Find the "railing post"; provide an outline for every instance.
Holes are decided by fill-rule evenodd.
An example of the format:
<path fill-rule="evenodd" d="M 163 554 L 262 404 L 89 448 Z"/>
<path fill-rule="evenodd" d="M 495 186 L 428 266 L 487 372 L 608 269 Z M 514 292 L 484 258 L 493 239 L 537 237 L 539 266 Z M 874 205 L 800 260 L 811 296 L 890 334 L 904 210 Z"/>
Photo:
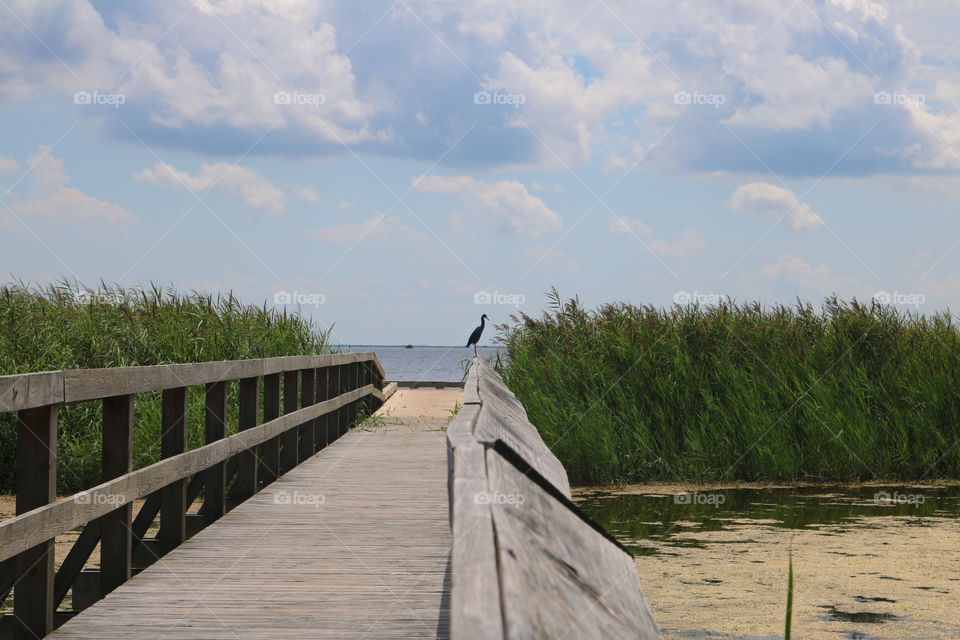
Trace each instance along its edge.
<path fill-rule="evenodd" d="M 162 392 L 162 417 L 161 458 L 167 458 L 185 453 L 187 445 L 187 407 L 188 389 L 185 387 L 167 389 Z M 161 512 L 160 529 L 157 537 L 164 550 L 168 551 L 182 543 L 186 538 L 186 495 L 187 483 L 185 479 L 171 483 L 161 489 Z"/>
<path fill-rule="evenodd" d="M 16 483 L 16 513 L 19 515 L 54 501 L 56 494 L 57 430 L 58 406 L 45 406 L 18 412 L 17 476 Z M 15 561 L 14 612 L 17 638 L 40 638 L 53 631 L 53 615 L 54 559 L 55 539 L 50 539 L 19 554 Z"/>
<path fill-rule="evenodd" d="M 339 365 L 337 368 L 337 395 L 340 395 L 349 390 L 349 365 Z M 338 438 L 348 430 L 349 426 L 349 403 L 337 410 L 338 425 L 337 430 L 337 436 Z"/>
<path fill-rule="evenodd" d="M 269 484 L 277 478 L 279 466 L 279 438 L 273 438 L 260 445 L 260 462 L 259 479 L 263 485 Z M 263 421 L 267 422 L 280 416 L 280 373 L 264 375 L 264 396 Z"/>
<path fill-rule="evenodd" d="M 257 474 L 259 446 L 255 446 L 238 454 L 238 464 L 237 477 L 233 489 L 233 493 L 237 503 L 245 500 L 257 492 Z M 256 426 L 259 416 L 260 399 L 259 394 L 259 377 L 240 379 L 239 387 L 238 410 L 238 430 L 242 431 Z"/>
<path fill-rule="evenodd" d="M 358 388 L 360 362 L 354 362 L 349 365 L 349 390 L 352 391 Z M 359 410 L 359 401 L 354 399 L 350 404 L 348 424 L 348 428 L 354 426 L 356 421 Z"/>
<path fill-rule="evenodd" d="M 318 400 L 325 401 L 336 397 L 336 366 L 329 365 L 319 370 L 320 375 L 319 384 L 319 396 Z M 333 411 L 324 415 L 319 419 L 318 438 L 320 447 L 325 447 L 335 440 L 333 434 L 335 429 L 337 412 Z"/>
<path fill-rule="evenodd" d="M 298 463 L 298 436 L 299 428 L 292 428 L 280 435 L 280 473 L 284 474 L 294 468 Z M 283 372 L 283 403 L 284 415 L 294 412 L 298 409 L 299 393 L 299 370 Z"/>
<path fill-rule="evenodd" d="M 205 418 L 204 423 L 205 443 L 209 444 L 225 437 L 226 433 L 227 405 L 227 382 L 220 382 L 207 383 L 205 397 Z M 204 500 L 203 509 L 204 521 L 208 525 L 224 515 L 226 508 L 226 462 L 219 462 L 204 471 Z"/>
<path fill-rule="evenodd" d="M 132 503 L 125 503 L 100 518 L 100 597 L 105 596 L 130 578 L 132 563 Z M 107 481 L 124 475 L 132 471 L 133 453 L 133 435 L 134 399 L 132 395 L 123 395 L 103 399 L 102 480 Z"/>
<path fill-rule="evenodd" d="M 302 462 L 312 456 L 316 449 L 314 441 L 315 427 L 316 420 L 310 420 L 298 428 L 299 435 L 298 450 L 298 462 Z M 316 369 L 305 369 L 300 372 L 301 382 L 301 391 L 300 406 L 303 408 L 311 406 L 315 403 L 316 382 L 315 377 Z"/>

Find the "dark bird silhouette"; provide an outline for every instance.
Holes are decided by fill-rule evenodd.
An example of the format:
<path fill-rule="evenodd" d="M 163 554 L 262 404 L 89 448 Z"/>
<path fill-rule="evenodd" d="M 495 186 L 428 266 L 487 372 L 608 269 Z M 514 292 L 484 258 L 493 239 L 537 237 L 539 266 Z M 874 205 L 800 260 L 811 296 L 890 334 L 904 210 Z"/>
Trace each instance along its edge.
<path fill-rule="evenodd" d="M 480 326 L 476 327 L 470 336 L 465 347 L 469 347 L 472 345 L 474 348 L 475 355 L 477 355 L 477 351 L 476 346 L 479 341 L 485 326 L 485 321 L 490 319 L 484 313 L 481 317 L 481 322 Z"/>

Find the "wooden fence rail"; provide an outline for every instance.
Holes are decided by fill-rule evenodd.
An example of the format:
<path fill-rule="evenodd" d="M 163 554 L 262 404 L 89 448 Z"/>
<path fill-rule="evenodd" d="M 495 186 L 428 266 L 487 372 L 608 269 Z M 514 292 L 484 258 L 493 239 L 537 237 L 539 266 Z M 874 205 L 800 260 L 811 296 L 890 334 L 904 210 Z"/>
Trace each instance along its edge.
<path fill-rule="evenodd" d="M 358 417 L 372 413 L 397 387 L 384 384 L 384 371 L 372 352 L 153 366 L 46 372 L 0 377 L 0 413 L 17 412 L 16 517 L 0 522 L 0 605 L 13 590 L 14 612 L 0 619 L 0 637 L 42 637 L 226 512 L 346 432 Z M 103 404 L 102 484 L 56 500 L 58 410 L 61 405 L 98 400 Z M 135 393 L 162 391 L 161 460 L 144 468 L 132 470 Z M 187 451 L 189 386 L 204 386 L 203 446 Z M 55 537 L 79 527 L 84 527 L 58 570 L 54 570 Z M 228 382 L 238 381 L 236 434 L 228 435 Z M 100 547 L 100 570 L 83 570 L 98 543 Z M 58 611 L 68 592 L 73 592 L 70 611 Z M 159 514 L 159 530 L 154 538 L 146 534 Z M 203 501 L 197 513 L 188 513 L 198 497 Z M 133 502 L 146 499 L 134 518 Z"/>
<path fill-rule="evenodd" d="M 629 552 L 570 502 L 570 489 L 565 470 L 544 443 L 519 402 L 488 363 L 475 357 L 465 385 L 465 404 L 448 429 L 449 504 L 453 543 L 451 559 L 451 639 L 501 640 L 518 638 L 627 638 L 652 639 L 660 637 L 645 600 Z"/>

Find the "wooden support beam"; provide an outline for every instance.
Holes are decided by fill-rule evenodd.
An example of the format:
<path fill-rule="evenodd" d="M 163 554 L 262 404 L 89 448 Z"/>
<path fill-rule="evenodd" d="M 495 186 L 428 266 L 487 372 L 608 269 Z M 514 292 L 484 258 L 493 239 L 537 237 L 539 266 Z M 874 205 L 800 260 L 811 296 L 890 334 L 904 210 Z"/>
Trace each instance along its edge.
<path fill-rule="evenodd" d="M 58 406 L 44 406 L 18 411 L 17 473 L 16 478 L 16 511 L 18 515 L 53 502 L 56 496 L 57 432 Z M 15 563 L 14 611 L 15 619 L 15 638 L 40 638 L 53 631 L 54 546 L 56 541 L 51 538 L 28 549 L 17 556 Z"/>
<path fill-rule="evenodd" d="M 86 525 L 80 535 L 74 543 L 56 574 L 54 586 L 54 609 L 59 606 L 69 591 L 100 540 L 100 528 L 104 515 Z"/>
<path fill-rule="evenodd" d="M 162 411 L 161 458 L 168 458 L 184 453 L 187 446 L 187 387 L 181 387 L 165 390 L 162 395 Z M 169 484 L 161 490 L 161 524 L 158 536 L 162 546 L 167 550 L 174 548 L 186 540 L 186 480 L 182 479 Z"/>
<path fill-rule="evenodd" d="M 260 445 L 260 464 L 258 481 L 264 486 L 274 481 L 278 475 L 279 465 L 279 438 L 274 438 Z M 280 374 L 264 375 L 263 408 L 263 421 L 267 422 L 278 417 L 280 413 L 280 385 L 281 381 Z"/>
<path fill-rule="evenodd" d="M 238 474 L 233 489 L 234 499 L 238 502 L 245 500 L 257 492 L 257 476 L 259 445 L 238 454 Z M 240 379 L 239 388 L 239 402 L 238 431 L 244 431 L 257 425 L 259 414 L 260 399 L 259 390 L 259 377 Z"/>
<path fill-rule="evenodd" d="M 226 433 L 227 407 L 227 382 L 214 382 L 206 384 L 205 403 L 205 419 L 204 424 L 205 444 L 210 444 L 225 437 Z M 210 524 L 224 515 L 226 507 L 226 463 L 222 461 L 213 465 L 204 472 L 204 503 L 203 508 L 205 524 Z"/>
<path fill-rule="evenodd" d="M 298 465 L 298 427 L 282 434 L 280 438 L 280 474 L 284 474 Z M 299 371 L 288 371 L 283 373 L 283 410 L 284 414 L 292 413 L 298 409 L 299 397 Z"/>
<path fill-rule="evenodd" d="M 130 578 L 132 554 L 132 505 L 121 496 L 114 501 L 119 505 L 114 511 L 100 518 L 100 563 L 101 567 L 100 596 L 104 596 Z M 102 476 L 104 482 L 124 475 L 132 471 L 133 447 L 134 399 L 132 395 L 123 395 L 103 399 Z"/>
<path fill-rule="evenodd" d="M 312 420 L 298 428 L 298 463 L 304 461 L 313 455 L 316 450 L 314 438 L 315 434 L 315 426 L 316 420 Z M 301 384 L 300 406 L 305 407 L 313 405 L 315 401 L 316 390 L 315 369 L 305 369 L 300 372 Z"/>

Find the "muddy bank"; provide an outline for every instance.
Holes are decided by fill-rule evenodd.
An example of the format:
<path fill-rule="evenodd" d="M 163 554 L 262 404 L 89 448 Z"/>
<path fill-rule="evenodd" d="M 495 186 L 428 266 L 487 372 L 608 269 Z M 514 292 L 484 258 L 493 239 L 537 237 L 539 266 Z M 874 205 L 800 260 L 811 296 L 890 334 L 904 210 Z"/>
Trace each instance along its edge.
<path fill-rule="evenodd" d="M 787 560 L 792 552 L 795 573 L 794 632 L 796 638 L 960 638 L 960 482 L 940 482 L 909 486 L 883 484 L 835 486 L 703 485 L 632 486 L 598 490 L 578 489 L 576 501 L 631 548 L 642 584 L 664 638 L 782 638 L 787 586 Z"/>

